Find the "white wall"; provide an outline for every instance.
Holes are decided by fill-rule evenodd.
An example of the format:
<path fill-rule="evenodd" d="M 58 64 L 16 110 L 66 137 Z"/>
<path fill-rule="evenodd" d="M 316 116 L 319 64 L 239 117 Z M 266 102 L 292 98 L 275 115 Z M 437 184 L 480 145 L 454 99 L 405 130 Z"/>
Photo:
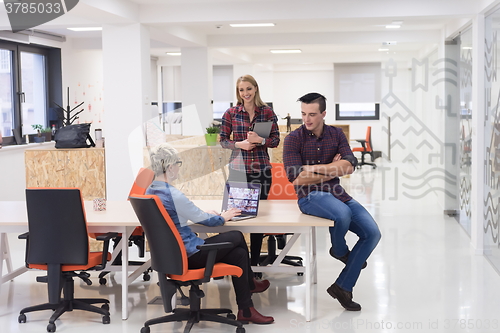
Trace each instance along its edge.
<path fill-rule="evenodd" d="M 163 96 L 163 101 L 181 101 L 182 90 L 181 87 L 181 66 L 163 66 L 162 69 Z"/>
<path fill-rule="evenodd" d="M 16 147 L 3 147 L 0 151 L 0 201 L 12 201 L 25 200 L 25 195 L 26 181 L 25 170 L 24 151 L 26 146 L 18 146 Z"/>
<path fill-rule="evenodd" d="M 232 79 L 233 75 L 233 70 L 232 66 L 213 66 L 213 101 L 235 101 L 235 84 Z"/>
<path fill-rule="evenodd" d="M 70 94 L 69 99 L 71 109 L 75 107 L 80 103 L 85 102 L 82 106 L 71 113 L 74 114 L 83 108 L 85 110 L 77 116 L 80 118 L 73 123 L 83 123 L 92 122 L 91 133 L 94 136 L 94 130 L 100 127 L 103 131 L 103 136 L 106 136 L 105 125 L 103 121 L 104 103 L 103 73 L 102 58 L 102 50 L 93 45 L 84 44 L 78 40 L 68 39 L 62 50 L 63 95 L 63 106 L 66 110 L 68 99 L 67 92 L 69 87 Z"/>

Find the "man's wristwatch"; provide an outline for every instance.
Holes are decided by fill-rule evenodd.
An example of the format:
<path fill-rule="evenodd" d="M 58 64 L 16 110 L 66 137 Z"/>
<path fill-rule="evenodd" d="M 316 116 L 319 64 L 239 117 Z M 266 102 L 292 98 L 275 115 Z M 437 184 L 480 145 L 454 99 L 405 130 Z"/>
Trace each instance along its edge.
<path fill-rule="evenodd" d="M 261 143 L 261 145 L 265 145 L 266 141 L 265 137 Z"/>

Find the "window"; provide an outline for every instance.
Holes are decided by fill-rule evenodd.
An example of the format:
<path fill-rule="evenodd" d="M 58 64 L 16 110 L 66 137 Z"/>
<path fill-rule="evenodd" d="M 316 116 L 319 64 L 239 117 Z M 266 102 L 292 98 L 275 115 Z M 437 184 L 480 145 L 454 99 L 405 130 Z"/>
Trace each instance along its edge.
<path fill-rule="evenodd" d="M 50 95 L 50 90 L 60 90 L 62 78 L 60 68 L 60 50 L 15 43 L 0 40 L 0 130 L 4 139 L 4 145 L 20 143 L 14 137 L 13 130 L 19 134 L 18 138 L 35 132 L 31 125 L 39 124 L 46 128 L 58 121 L 56 115 L 49 113 L 49 97 L 54 103 L 62 104 L 60 98 L 53 97 L 61 96 L 61 92 Z"/>
<path fill-rule="evenodd" d="M 336 120 L 361 120 L 359 119 L 368 120 L 379 120 L 379 103 L 336 103 Z"/>
<path fill-rule="evenodd" d="M 337 64 L 334 64 L 334 74 L 336 113 L 336 120 L 379 120 L 379 104 L 381 96 L 381 63 L 345 63 Z"/>

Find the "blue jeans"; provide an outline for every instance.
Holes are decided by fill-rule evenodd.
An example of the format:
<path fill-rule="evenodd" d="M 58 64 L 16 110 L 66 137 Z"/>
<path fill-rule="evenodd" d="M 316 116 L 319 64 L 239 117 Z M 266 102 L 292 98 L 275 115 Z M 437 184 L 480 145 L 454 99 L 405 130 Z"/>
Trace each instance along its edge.
<path fill-rule="evenodd" d="M 334 221 L 334 226 L 329 228 L 333 252 L 336 257 L 341 257 L 348 253 L 349 249 L 346 243 L 345 236 L 348 230 L 355 233 L 359 239 L 350 254 L 346 265 L 335 282 L 343 289 L 351 292 L 358 278 L 363 265 L 378 243 L 381 237 L 380 231 L 376 223 L 372 217 L 363 206 L 353 199 L 343 202 L 334 197 L 332 193 L 319 191 L 313 191 L 303 198 L 299 199 L 298 204 L 300 209 L 303 213 L 329 219 Z"/>

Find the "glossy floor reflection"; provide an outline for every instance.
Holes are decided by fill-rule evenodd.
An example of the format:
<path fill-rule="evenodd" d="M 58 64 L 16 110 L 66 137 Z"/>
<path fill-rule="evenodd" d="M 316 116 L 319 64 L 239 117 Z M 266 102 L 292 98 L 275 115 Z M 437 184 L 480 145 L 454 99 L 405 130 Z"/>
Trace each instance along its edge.
<path fill-rule="evenodd" d="M 304 293 L 303 277 L 286 274 L 266 275 L 272 284 L 268 291 L 254 296 L 255 307 L 264 314 L 275 316 L 276 323 L 267 326 L 245 325 L 247 332 L 493 332 L 500 331 L 498 312 L 500 308 L 500 276 L 483 256 L 473 255 L 469 244 L 470 239 L 455 219 L 444 215 L 440 200 L 432 193 L 415 201 L 401 195 L 397 200 L 390 199 L 392 186 L 382 183 L 382 171 L 366 167 L 343 182 L 357 200 L 366 206 L 376 219 L 382 232 L 382 240 L 368 261 L 368 267 L 363 270 L 354 291 L 354 300 L 362 305 L 361 312 L 347 312 L 325 292 L 342 268 L 342 264 L 326 254 L 330 246 L 327 228 L 318 230 L 318 282 L 313 291 L 312 322 L 304 322 Z M 102 325 L 99 315 L 77 311 L 63 315 L 57 322 L 57 332 L 81 333 L 86 332 L 139 332 L 145 320 L 163 315 L 163 306 L 147 304 L 159 294 L 155 275 L 150 282 L 143 282 L 140 278 L 130 286 L 130 318 L 125 321 L 121 320 L 120 273 L 114 273 L 106 286 L 98 286 L 97 274 L 93 274 L 94 285 L 89 286 L 76 282 L 76 297 L 105 296 L 111 301 L 111 325 Z M 17 322 L 18 313 L 21 308 L 46 301 L 46 285 L 34 282 L 37 272 L 31 272 L 1 286 L 0 295 L 0 324 L 2 332 L 45 332 L 50 311 L 27 314 L 28 322 L 22 325 Z M 228 278 L 209 283 L 203 305 L 213 307 L 225 306 L 237 310 L 230 282 Z M 191 332 L 235 332 L 233 327 L 213 323 L 199 323 Z M 24 244 L 16 239 L 17 235 L 9 235 L 15 263 L 22 263 L 24 256 Z M 151 332 L 183 332 L 184 323 L 172 323 L 152 326 Z M 293 254 L 300 254 L 302 245 L 299 241 Z M 355 243 L 355 236 L 349 235 L 350 244 Z"/>

